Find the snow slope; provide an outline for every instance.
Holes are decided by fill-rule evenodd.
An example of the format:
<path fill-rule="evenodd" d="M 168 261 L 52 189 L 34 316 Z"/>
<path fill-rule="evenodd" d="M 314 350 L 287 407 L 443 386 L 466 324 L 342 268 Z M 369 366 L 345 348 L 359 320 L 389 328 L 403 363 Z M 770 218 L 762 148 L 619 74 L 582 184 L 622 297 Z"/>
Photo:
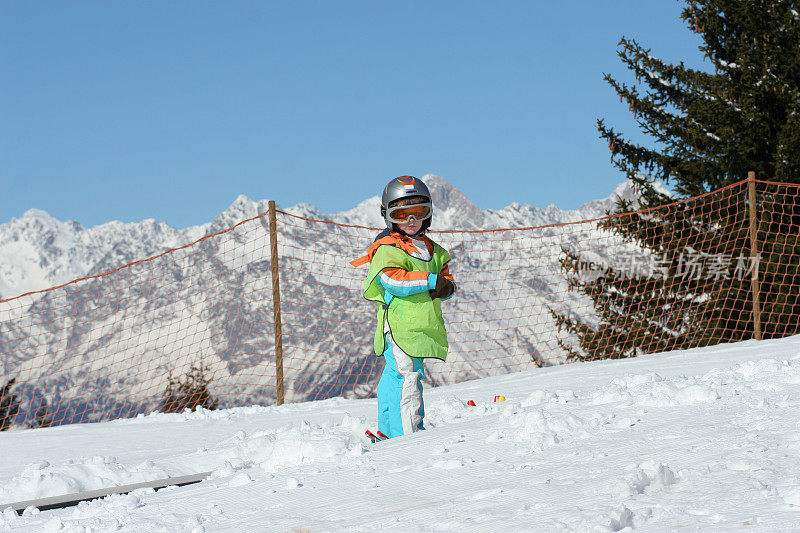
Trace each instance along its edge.
<path fill-rule="evenodd" d="M 620 360 L 557 366 L 426 390 L 427 431 L 370 446 L 361 439 L 362 430 L 375 424 L 376 400 L 331 399 L 317 402 L 143 417 L 112 422 L 0 433 L 0 503 L 210 470 L 211 479 L 195 485 L 156 492 L 144 489 L 62 510 L 40 512 L 29 508 L 21 517 L 8 510 L 0 515 L 0 531 L 378 531 L 672 531 L 678 529 L 800 531 L 800 336 L 778 340 L 745 342 Z M 492 403 L 495 394 L 506 395 L 507 402 Z M 465 405 L 472 398 L 478 407 Z"/>

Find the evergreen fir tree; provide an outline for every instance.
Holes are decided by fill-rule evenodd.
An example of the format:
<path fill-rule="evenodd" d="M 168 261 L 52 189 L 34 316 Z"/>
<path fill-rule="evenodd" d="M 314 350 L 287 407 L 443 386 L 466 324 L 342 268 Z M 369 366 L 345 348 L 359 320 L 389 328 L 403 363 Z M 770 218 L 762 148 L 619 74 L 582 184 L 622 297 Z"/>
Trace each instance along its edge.
<path fill-rule="evenodd" d="M 618 55 L 637 80 L 635 84 L 622 83 L 607 74 L 605 78 L 634 115 L 640 128 L 655 141 L 652 147 L 636 145 L 598 119 L 599 135 L 608 142 L 612 163 L 636 185 L 644 209 L 674 203 L 676 199 L 663 194 L 653 185 L 657 179 L 672 186 L 679 198 L 694 197 L 746 179 L 749 171 L 755 171 L 758 179 L 800 184 L 800 8 L 793 1 L 690 0 L 681 14 L 688 27 L 702 38 L 701 50 L 711 67 L 708 72 L 665 63 L 634 40 L 621 39 Z M 577 271 L 582 258 L 566 249 L 562 266 L 569 275 L 570 287 L 591 297 L 601 323 L 591 327 L 574 317 L 554 314 L 558 325 L 578 337 L 578 346 L 563 345 L 572 360 L 637 355 L 645 345 L 648 351 L 690 347 L 751 338 L 753 330 L 753 311 L 750 301 L 750 279 L 734 277 L 702 282 L 680 270 L 688 255 L 737 259 L 749 251 L 747 210 L 741 190 L 730 189 L 718 195 L 645 213 L 623 215 L 600 224 L 650 252 L 661 268 L 661 275 L 637 275 L 612 267 L 595 280 L 583 280 Z M 800 207 L 796 198 L 778 197 L 773 189 L 761 193 L 758 203 L 759 212 L 778 211 L 778 215 L 761 218 L 759 227 L 761 295 L 764 300 L 764 338 L 798 333 L 797 317 L 800 313 L 797 251 Z M 632 206 L 619 203 L 616 213 L 630 212 Z"/>
<path fill-rule="evenodd" d="M 199 406 L 208 409 L 214 409 L 218 408 L 218 401 L 210 394 L 209 385 L 212 379 L 205 377 L 208 370 L 202 363 L 198 365 L 192 365 L 186 375 L 181 380 L 170 375 L 167 386 L 162 397 L 160 411 L 167 413 L 174 413 L 181 412 L 188 408 L 193 410 Z"/>
<path fill-rule="evenodd" d="M 681 15 L 690 30 L 699 34 L 704 44 L 699 47 L 715 72 L 705 72 L 663 62 L 635 41 L 622 38 L 618 55 L 637 80 L 637 85 L 622 84 L 609 75 L 604 77 L 633 113 L 641 130 L 652 137 L 657 146 L 652 148 L 635 145 L 598 119 L 599 134 L 609 143 L 613 163 L 645 193 L 646 206 L 662 205 L 670 200 L 653 190 L 652 180 L 661 180 L 672 185 L 681 197 L 693 197 L 744 179 L 749 171 L 756 171 L 758 178 L 800 183 L 800 56 L 800 19 L 796 2 L 779 0 L 748 1 L 736 0 L 692 0 Z"/>
<path fill-rule="evenodd" d="M 15 378 L 9 381 L 4 387 L 0 388 L 0 431 L 4 431 L 10 428 L 20 408 L 20 403 L 15 393 L 11 392 L 11 388 L 15 382 Z"/>

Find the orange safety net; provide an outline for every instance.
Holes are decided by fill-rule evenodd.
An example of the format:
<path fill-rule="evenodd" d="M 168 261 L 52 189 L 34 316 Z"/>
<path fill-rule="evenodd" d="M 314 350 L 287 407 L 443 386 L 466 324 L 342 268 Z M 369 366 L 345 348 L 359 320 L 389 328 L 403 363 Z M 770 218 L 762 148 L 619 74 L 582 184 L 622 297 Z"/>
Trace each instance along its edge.
<path fill-rule="evenodd" d="M 452 253 L 450 267 L 459 289 L 454 298 L 442 304 L 451 347 L 446 362 L 426 359 L 427 387 L 575 361 L 620 357 L 761 337 L 772 338 L 799 333 L 800 185 L 744 181 L 712 193 L 654 209 L 584 221 L 539 227 L 473 231 L 432 231 L 429 235 Z M 268 217 L 266 213 L 191 244 L 109 272 L 0 302 L 0 428 L 96 421 L 198 405 L 213 408 L 277 403 L 276 354 Z M 298 402 L 339 396 L 366 397 L 373 395 L 384 362 L 371 352 L 376 306 L 361 297 L 367 267 L 353 268 L 348 262 L 363 255 L 380 229 L 311 220 L 277 210 L 277 224 L 285 401 Z M 755 219 L 751 215 L 748 182 L 756 186 Z"/>

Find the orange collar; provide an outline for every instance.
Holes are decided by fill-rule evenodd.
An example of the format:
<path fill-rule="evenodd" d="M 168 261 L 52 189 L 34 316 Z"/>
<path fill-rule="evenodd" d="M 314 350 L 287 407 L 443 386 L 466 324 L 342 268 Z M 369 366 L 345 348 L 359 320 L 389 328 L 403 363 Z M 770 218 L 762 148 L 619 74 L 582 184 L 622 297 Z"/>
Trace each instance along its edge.
<path fill-rule="evenodd" d="M 410 255 L 418 251 L 409 237 L 403 234 L 396 232 L 392 232 L 388 235 L 375 241 L 368 249 L 366 255 L 354 260 L 349 263 L 356 267 L 371 262 L 374 255 L 379 247 L 383 245 L 389 245 L 396 246 Z M 431 252 L 433 248 L 433 242 L 425 235 L 420 235 L 418 238 L 424 242 Z"/>

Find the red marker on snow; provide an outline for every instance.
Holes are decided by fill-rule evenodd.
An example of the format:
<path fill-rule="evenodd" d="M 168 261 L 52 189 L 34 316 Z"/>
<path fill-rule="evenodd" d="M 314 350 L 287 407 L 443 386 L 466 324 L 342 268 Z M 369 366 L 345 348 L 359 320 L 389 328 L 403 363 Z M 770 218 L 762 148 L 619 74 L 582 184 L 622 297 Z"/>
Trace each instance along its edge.
<path fill-rule="evenodd" d="M 468 406 L 476 406 L 475 402 L 472 400 L 468 400 L 467 403 Z"/>

